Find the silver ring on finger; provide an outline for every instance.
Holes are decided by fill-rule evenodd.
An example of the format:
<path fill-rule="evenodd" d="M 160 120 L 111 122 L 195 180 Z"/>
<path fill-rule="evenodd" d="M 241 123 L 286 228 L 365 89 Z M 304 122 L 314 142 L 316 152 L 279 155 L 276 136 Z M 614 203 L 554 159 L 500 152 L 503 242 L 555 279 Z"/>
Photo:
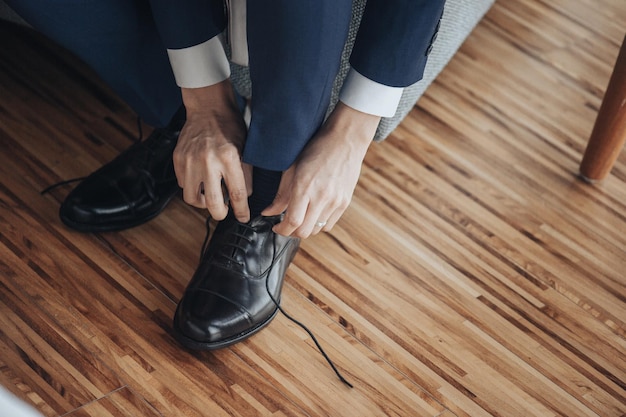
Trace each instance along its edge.
<path fill-rule="evenodd" d="M 320 228 L 324 227 L 327 223 L 327 221 L 319 221 L 315 223 L 315 226 Z"/>

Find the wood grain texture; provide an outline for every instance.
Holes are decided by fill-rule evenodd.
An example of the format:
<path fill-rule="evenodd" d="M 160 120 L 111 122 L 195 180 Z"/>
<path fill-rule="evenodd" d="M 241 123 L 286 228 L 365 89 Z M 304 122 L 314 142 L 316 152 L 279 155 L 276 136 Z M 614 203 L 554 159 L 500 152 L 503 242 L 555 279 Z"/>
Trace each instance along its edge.
<path fill-rule="evenodd" d="M 58 207 L 72 185 L 60 187 L 43 196 L 39 192 L 52 183 L 88 174 L 130 145 L 137 136 L 136 116 L 78 60 L 32 32 L 0 22 L 0 383 L 48 416 L 93 417 L 181 416 L 578 416 L 617 417 L 626 415 L 626 155 L 620 155 L 609 178 L 594 187 L 577 179 L 578 167 L 626 29 L 626 4 L 621 0 L 498 1 L 405 120 L 385 143 L 371 145 L 351 207 L 333 231 L 305 241 L 287 274 L 282 303 L 286 310 L 309 326 L 355 388 L 350 390 L 337 380 L 304 331 L 279 315 L 264 331 L 245 342 L 220 351 L 199 353 L 182 349 L 170 335 L 173 310 L 196 266 L 204 230 L 204 213 L 176 200 L 156 219 L 143 226 L 117 233 L 81 234 L 65 228 L 58 219 Z"/>

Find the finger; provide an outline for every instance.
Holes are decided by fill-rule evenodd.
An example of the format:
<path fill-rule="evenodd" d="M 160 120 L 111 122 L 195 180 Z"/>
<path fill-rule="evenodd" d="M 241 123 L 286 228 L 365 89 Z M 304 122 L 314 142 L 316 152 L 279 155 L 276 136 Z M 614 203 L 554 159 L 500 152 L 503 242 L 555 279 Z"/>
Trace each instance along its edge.
<path fill-rule="evenodd" d="M 331 214 L 326 214 L 326 213 L 320 216 L 318 216 L 318 220 L 315 222 L 314 227 L 311 234 L 315 235 L 321 232 L 329 230 L 332 228 L 331 219 L 333 219 L 334 212 L 331 212 Z"/>
<path fill-rule="evenodd" d="M 174 171 L 175 171 L 175 175 L 177 179 L 177 183 L 180 188 L 184 189 L 186 168 L 185 167 L 184 158 L 181 156 L 182 154 L 178 146 L 176 146 L 172 156 Z"/>
<path fill-rule="evenodd" d="M 326 220 L 326 224 L 322 227 L 320 229 L 321 232 L 328 232 L 332 230 L 332 229 L 342 216 L 345 211 L 345 208 L 337 208 Z"/>
<path fill-rule="evenodd" d="M 289 203 L 289 192 L 284 192 L 279 189 L 272 203 L 268 207 L 263 210 L 261 214 L 264 216 L 274 216 L 279 215 L 287 210 Z"/>
<path fill-rule="evenodd" d="M 230 205 L 236 218 L 243 223 L 247 223 L 250 219 L 250 212 L 248 204 L 248 196 L 245 177 L 240 164 L 239 166 L 230 168 L 226 174 L 224 179 L 230 200 Z"/>
<path fill-rule="evenodd" d="M 188 204 L 198 208 L 206 208 L 205 200 L 203 195 L 203 181 L 201 175 L 195 174 L 195 171 L 191 169 L 192 164 L 178 152 L 176 147 L 173 157 L 174 168 L 179 187 L 183 189 L 183 199 Z"/>
<path fill-rule="evenodd" d="M 264 216 L 275 216 L 280 214 L 286 211 L 289 205 L 290 198 L 291 194 L 291 188 L 293 176 L 293 171 L 290 169 L 283 173 L 279 186 L 277 193 L 272 203 L 267 208 L 263 210 L 261 214 Z"/>
<path fill-rule="evenodd" d="M 285 213 L 285 215 L 282 221 L 273 227 L 274 232 L 284 236 L 292 236 L 295 230 L 302 226 L 308 207 L 308 200 L 304 200 L 303 198 L 296 198 L 288 201 L 288 207 Z"/>
<path fill-rule="evenodd" d="M 324 201 L 317 201 L 314 203 L 310 203 L 301 226 L 293 232 L 294 236 L 304 239 L 314 234 L 317 234 L 325 226 L 327 217 L 325 213 L 328 212 L 327 203 Z M 319 225 L 320 222 L 325 224 Z"/>
<path fill-rule="evenodd" d="M 313 216 L 313 211 L 310 210 L 312 218 L 316 219 L 309 235 L 315 235 L 321 232 L 326 232 L 330 231 L 343 214 L 348 205 L 343 201 L 333 201 L 331 203 L 327 204 L 321 214 Z M 295 231 L 296 235 L 300 235 L 300 231 Z M 303 230 L 302 234 L 306 233 L 306 230 Z M 306 228 L 303 224 L 302 229 Z"/>
<path fill-rule="evenodd" d="M 213 175 L 210 179 L 204 182 L 204 197 L 205 206 L 208 210 L 212 218 L 219 221 L 224 219 L 228 213 L 228 207 L 225 202 L 225 196 L 222 184 L 221 178 Z"/>
<path fill-rule="evenodd" d="M 187 176 L 184 183 L 182 184 L 183 196 L 184 201 L 188 204 L 198 208 L 206 208 L 205 200 L 203 194 L 204 193 L 203 182 L 199 179 L 190 179 L 190 176 Z"/>
<path fill-rule="evenodd" d="M 185 177 L 184 173 L 185 171 L 181 164 L 177 163 L 177 159 L 175 158 L 174 157 L 174 162 L 173 164 L 178 186 L 182 189 L 184 189 L 183 185 L 184 185 L 185 181 Z"/>

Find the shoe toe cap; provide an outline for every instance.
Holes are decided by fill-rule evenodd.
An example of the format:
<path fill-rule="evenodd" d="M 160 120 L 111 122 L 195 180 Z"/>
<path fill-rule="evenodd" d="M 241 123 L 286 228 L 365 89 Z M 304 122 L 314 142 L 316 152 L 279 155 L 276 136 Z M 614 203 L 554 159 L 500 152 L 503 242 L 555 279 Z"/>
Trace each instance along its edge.
<path fill-rule="evenodd" d="M 92 179 L 79 184 L 67 197 L 62 204 L 60 209 L 62 217 L 78 222 L 87 222 L 96 221 L 101 218 L 114 215 L 121 211 L 128 210 L 128 203 L 116 188 L 102 181 L 96 181 Z"/>
<path fill-rule="evenodd" d="M 220 344 L 248 330 L 254 325 L 250 315 L 244 308 L 216 294 L 208 293 L 204 291 L 193 291 L 186 294 L 179 304 L 174 319 L 174 324 L 177 330 L 186 338 L 202 344 Z"/>

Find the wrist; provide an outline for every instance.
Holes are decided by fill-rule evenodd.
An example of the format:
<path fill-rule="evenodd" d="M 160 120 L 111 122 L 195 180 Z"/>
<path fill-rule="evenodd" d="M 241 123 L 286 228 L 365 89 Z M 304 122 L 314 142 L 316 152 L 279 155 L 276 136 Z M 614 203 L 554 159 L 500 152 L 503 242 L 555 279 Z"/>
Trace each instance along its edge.
<path fill-rule="evenodd" d="M 328 128 L 339 133 L 339 136 L 356 145 L 362 145 L 367 148 L 375 136 L 376 131 L 381 118 L 380 116 L 365 113 L 355 109 L 339 101 L 337 105 L 327 120 L 326 125 Z"/>
<path fill-rule="evenodd" d="M 186 109 L 188 117 L 192 116 L 195 114 L 218 113 L 226 109 L 231 110 L 238 107 L 233 89 L 229 79 L 223 81 L 209 86 L 196 88 L 181 88 L 182 99 Z"/>

